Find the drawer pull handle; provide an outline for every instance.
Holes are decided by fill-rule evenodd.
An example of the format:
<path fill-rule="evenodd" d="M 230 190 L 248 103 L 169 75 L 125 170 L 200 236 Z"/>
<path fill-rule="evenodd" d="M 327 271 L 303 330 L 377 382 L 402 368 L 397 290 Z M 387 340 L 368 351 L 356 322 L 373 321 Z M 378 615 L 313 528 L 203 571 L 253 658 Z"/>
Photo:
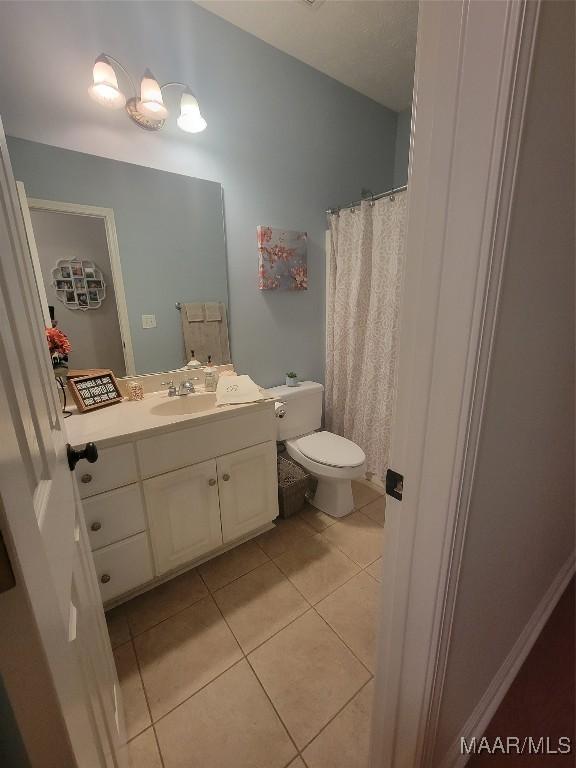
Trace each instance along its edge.
<path fill-rule="evenodd" d="M 111 581 L 111 576 L 108 574 L 103 574 L 100 579 L 101 583 L 105 584 Z"/>
<path fill-rule="evenodd" d="M 86 473 L 81 476 L 81 482 L 85 484 L 90 483 L 92 480 L 93 479 L 91 474 L 90 473 Z"/>
<path fill-rule="evenodd" d="M 98 521 L 96 521 L 91 524 L 91 530 L 95 532 L 100 530 L 102 526 L 102 524 Z"/>
<path fill-rule="evenodd" d="M 209 486 L 215 486 L 216 484 L 216 479 L 212 478 L 208 481 Z"/>
<path fill-rule="evenodd" d="M 228 473 L 224 473 L 223 476 L 223 480 L 226 481 L 226 482 L 230 480 L 230 475 Z"/>

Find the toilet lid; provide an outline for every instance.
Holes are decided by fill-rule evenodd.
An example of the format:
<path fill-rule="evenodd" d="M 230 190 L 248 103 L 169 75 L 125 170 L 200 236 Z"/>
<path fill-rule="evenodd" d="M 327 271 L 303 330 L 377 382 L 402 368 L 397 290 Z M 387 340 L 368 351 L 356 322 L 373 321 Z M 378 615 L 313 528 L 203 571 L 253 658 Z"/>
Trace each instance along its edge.
<path fill-rule="evenodd" d="M 297 447 L 304 456 L 318 463 L 335 467 L 354 467 L 362 465 L 366 458 L 362 449 L 352 441 L 327 431 L 320 431 L 296 440 Z"/>

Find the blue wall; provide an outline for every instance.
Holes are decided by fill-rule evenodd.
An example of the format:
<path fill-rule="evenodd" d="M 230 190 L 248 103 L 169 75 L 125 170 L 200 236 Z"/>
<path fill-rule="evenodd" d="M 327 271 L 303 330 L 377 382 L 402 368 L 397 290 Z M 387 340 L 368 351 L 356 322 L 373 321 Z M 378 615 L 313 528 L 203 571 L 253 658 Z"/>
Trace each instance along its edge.
<path fill-rule="evenodd" d="M 7 134 L 33 140 L 221 182 L 224 192 L 228 262 L 232 355 L 237 368 L 265 386 L 282 382 L 286 370 L 296 370 L 302 377 L 324 380 L 324 351 L 325 273 L 324 266 L 325 208 L 360 197 L 361 187 L 386 191 L 393 183 L 397 114 L 191 3 L 115 3 L 93 2 L 62 4 L 38 3 L 0 4 L 0 106 Z M 189 80 L 196 91 L 209 129 L 191 137 L 170 126 L 163 134 L 147 134 L 130 124 L 122 112 L 107 112 L 86 98 L 92 60 L 102 50 L 118 56 L 136 74 L 149 65 L 159 78 Z M 260 224 L 308 231 L 309 291 L 296 293 L 264 293 L 257 290 L 256 226 Z M 66 75 L 72 83 L 64 105 L 46 103 L 40 114 L 35 100 L 22 98 L 18 77 L 34 77 L 44 83 L 43 69 L 61 60 L 42 51 L 52 45 L 66 58 Z M 8 55 L 11 66 L 1 66 Z"/>

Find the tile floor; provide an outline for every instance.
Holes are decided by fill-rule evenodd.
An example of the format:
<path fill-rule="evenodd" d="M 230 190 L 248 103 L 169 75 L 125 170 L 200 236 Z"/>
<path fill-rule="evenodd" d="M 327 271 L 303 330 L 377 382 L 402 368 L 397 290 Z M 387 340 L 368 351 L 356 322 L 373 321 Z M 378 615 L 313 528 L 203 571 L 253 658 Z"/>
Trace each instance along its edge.
<path fill-rule="evenodd" d="M 367 761 L 376 633 L 376 606 L 381 570 L 385 498 L 374 486 L 354 482 L 355 513 L 338 521 L 309 506 L 297 516 L 277 523 L 275 529 L 108 612 L 107 619 L 125 706 L 130 762 L 136 768 L 365 768 Z"/>

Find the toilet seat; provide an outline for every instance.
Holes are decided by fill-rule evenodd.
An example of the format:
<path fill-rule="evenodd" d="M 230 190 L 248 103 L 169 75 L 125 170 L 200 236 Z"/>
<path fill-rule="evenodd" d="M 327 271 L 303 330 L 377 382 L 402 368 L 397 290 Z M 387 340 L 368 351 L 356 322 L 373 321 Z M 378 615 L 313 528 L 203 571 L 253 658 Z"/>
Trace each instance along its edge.
<path fill-rule="evenodd" d="M 353 442 L 343 437 L 327 431 L 313 433 L 293 441 L 300 452 L 309 460 L 328 467 L 341 468 L 352 468 L 362 466 L 366 459 L 363 450 Z"/>

